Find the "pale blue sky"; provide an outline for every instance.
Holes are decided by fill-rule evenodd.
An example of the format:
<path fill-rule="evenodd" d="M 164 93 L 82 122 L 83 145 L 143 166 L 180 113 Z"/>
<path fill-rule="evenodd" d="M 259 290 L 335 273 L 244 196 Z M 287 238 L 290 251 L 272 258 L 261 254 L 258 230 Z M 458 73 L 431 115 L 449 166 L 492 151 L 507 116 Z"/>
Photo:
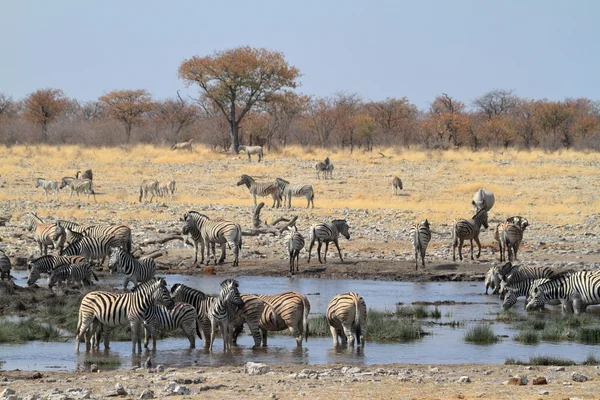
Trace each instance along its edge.
<path fill-rule="evenodd" d="M 289 63 L 298 67 L 303 74 L 299 91 L 309 95 L 328 96 L 340 91 L 359 94 L 366 100 L 381 100 L 387 97 L 406 97 L 420 108 L 426 108 L 437 94 L 446 93 L 468 104 L 486 91 L 497 88 L 514 89 L 520 97 L 557 100 L 572 96 L 600 100 L 600 1 L 590 0 L 554 1 L 465 1 L 326 1 L 169 1 L 5 0 L 0 7 L 0 91 L 19 99 L 38 88 L 61 88 L 66 95 L 83 101 L 92 100 L 113 89 L 146 89 L 157 99 L 175 96 L 177 90 L 185 87 L 177 77 L 177 68 L 185 58 L 243 45 L 282 51 Z"/>

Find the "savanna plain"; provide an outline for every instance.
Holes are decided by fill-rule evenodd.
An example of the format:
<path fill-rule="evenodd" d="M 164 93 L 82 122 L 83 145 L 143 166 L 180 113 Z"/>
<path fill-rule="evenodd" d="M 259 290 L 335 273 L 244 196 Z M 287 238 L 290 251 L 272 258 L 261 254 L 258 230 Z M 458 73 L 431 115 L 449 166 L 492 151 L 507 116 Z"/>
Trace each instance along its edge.
<path fill-rule="evenodd" d="M 281 217 L 298 216 L 297 227 L 308 241 L 311 224 L 342 218 L 347 220 L 352 240 L 340 239 L 344 263 L 339 260 L 335 247 L 331 245 L 326 264 L 319 264 L 314 248 L 310 264 L 305 251 L 301 253 L 299 277 L 423 281 L 470 280 L 480 282 L 482 293 L 484 272 L 500 261 L 492 230 L 498 222 L 516 214 L 530 220 L 519 254 L 520 265 L 550 265 L 582 270 L 600 267 L 600 154 L 577 152 L 461 151 L 433 151 L 406 149 L 379 149 L 374 152 L 353 152 L 294 147 L 267 152 L 262 162 L 249 162 L 245 154 L 231 155 L 196 146 L 191 153 L 144 145 L 125 148 L 86 148 L 74 146 L 17 146 L 0 149 L 0 220 L 0 246 L 10 256 L 15 269 L 27 267 L 14 261 L 39 255 L 25 222 L 27 213 L 34 212 L 46 221 L 64 219 L 82 223 L 122 223 L 131 227 L 136 255 L 155 254 L 160 274 L 213 274 L 231 277 L 244 275 L 289 276 L 289 263 L 284 238 L 271 235 L 245 236 L 238 268 L 232 266 L 229 252 L 225 264 L 208 267 L 193 263 L 193 249 L 180 240 L 183 214 L 191 210 L 238 222 L 244 230 L 252 227 L 253 203 L 246 187 L 236 185 L 242 173 L 252 176 L 257 182 L 274 181 L 278 176 L 294 183 L 312 184 L 315 192 L 315 208 L 306 209 L 305 198 L 293 198 L 292 209 L 271 207 L 271 198 L 258 199 L 266 203 L 259 217 L 268 224 Z M 569 366 L 563 371 L 540 366 L 509 366 L 499 365 L 410 365 L 402 364 L 369 366 L 356 373 L 340 373 L 342 365 L 272 365 L 272 373 L 256 376 L 246 375 L 241 366 L 206 368 L 188 367 L 153 375 L 144 370 L 91 373 L 73 372 L 45 372 L 37 379 L 30 379 L 33 373 L 0 371 L 3 385 L 15 390 L 19 396 L 32 393 L 40 384 L 64 390 L 75 386 L 90 391 L 93 397 L 107 396 L 119 379 L 138 397 L 143 389 L 154 389 L 157 398 L 172 374 L 180 379 L 197 378 L 189 388 L 207 398 L 319 398 L 332 397 L 401 398 L 597 398 L 597 369 L 593 366 Z M 489 213 L 490 229 L 481 233 L 481 258 L 471 261 L 467 244 L 463 250 L 464 261 L 453 261 L 450 231 L 453 219 L 472 217 L 471 197 L 480 187 L 493 191 L 497 202 Z M 58 179 L 92 168 L 97 201 L 61 192 L 58 198 L 46 198 L 41 188 L 35 188 L 35 178 Z M 415 269 L 414 254 L 408 236 L 410 225 L 428 218 L 433 235 L 426 256 L 426 267 Z M 177 181 L 174 199 L 160 198 L 158 202 L 138 201 L 141 180 Z M 518 373 L 548 377 L 548 386 L 514 386 L 501 383 Z M 314 164 L 328 156 L 335 166 L 332 179 L 318 179 Z M 403 190 L 395 196 L 390 182 L 395 174 L 403 180 Z M 571 372 L 580 372 L 592 378 L 586 382 L 571 382 Z M 291 377 L 307 368 L 313 370 L 305 380 Z M 1 306 L 4 315 L 10 314 L 10 302 Z M 460 376 L 469 376 L 471 383 L 459 382 Z M 48 290 L 40 287 L 22 290 Z"/>

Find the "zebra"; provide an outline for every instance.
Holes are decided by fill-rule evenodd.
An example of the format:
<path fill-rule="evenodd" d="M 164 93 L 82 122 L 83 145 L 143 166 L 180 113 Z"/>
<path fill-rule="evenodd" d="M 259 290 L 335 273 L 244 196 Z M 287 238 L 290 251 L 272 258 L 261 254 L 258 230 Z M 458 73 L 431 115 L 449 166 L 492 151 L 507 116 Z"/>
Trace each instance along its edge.
<path fill-rule="evenodd" d="M 504 246 L 507 250 L 508 254 L 508 261 L 512 263 L 513 255 L 515 260 L 517 260 L 517 254 L 520 244 L 522 240 L 524 231 L 528 224 L 522 225 L 507 222 L 503 229 L 501 242 L 503 242 Z"/>
<path fill-rule="evenodd" d="M 195 258 L 194 263 L 197 263 L 198 243 L 200 243 L 202 259 L 200 263 L 204 263 L 204 247 L 207 246 L 207 257 L 206 266 L 210 261 L 210 246 L 212 242 L 212 255 L 215 259 L 215 265 L 217 264 L 214 243 L 221 243 L 221 256 L 219 260 L 219 264 L 224 262 L 227 243 L 231 249 L 234 255 L 233 266 L 239 266 L 239 254 L 242 244 L 242 233 L 240 225 L 233 222 L 221 220 L 211 221 L 207 216 L 194 211 L 190 211 L 184 215 L 185 224 L 181 230 L 184 235 L 191 234 L 194 243 L 195 251 Z"/>
<path fill-rule="evenodd" d="M 69 200 L 73 199 L 72 198 L 72 193 L 76 192 L 78 199 L 81 192 L 82 193 L 86 194 L 89 202 L 89 196 L 92 195 L 96 203 L 97 200 L 95 196 L 95 192 L 93 189 L 93 185 L 92 180 L 88 179 L 74 179 L 69 183 L 70 193 Z"/>
<path fill-rule="evenodd" d="M 84 236 L 92 238 L 112 238 L 113 246 L 120 246 L 129 252 L 131 252 L 132 246 L 132 237 L 131 230 L 128 226 L 120 224 L 116 224 L 112 225 L 93 225 L 85 227 L 82 232 Z"/>
<path fill-rule="evenodd" d="M 241 312 L 233 323 L 234 327 L 232 335 L 232 344 L 237 344 L 237 338 L 243 329 L 243 325 L 245 322 L 248 326 L 254 341 L 254 347 L 256 348 L 261 346 L 262 339 L 263 335 L 262 330 L 264 326 L 261 321 L 263 320 L 275 319 L 274 308 L 271 304 L 255 295 L 247 294 L 243 294 L 241 295 L 244 305 Z"/>
<path fill-rule="evenodd" d="M 529 224 L 527 219 L 520 216 L 514 216 L 506 219 L 506 221 L 500 222 L 496 227 L 494 232 L 494 236 L 495 240 L 499 243 L 500 261 L 501 262 L 505 261 L 504 252 L 506 249 L 505 242 L 504 231 L 509 224 L 514 224 L 523 232 Z"/>
<path fill-rule="evenodd" d="M 218 297 L 206 295 L 205 293 L 182 284 L 177 283 L 172 286 L 171 293 L 175 301 L 191 304 L 196 310 L 197 316 L 197 322 L 196 329 L 197 335 L 204 341 L 204 345 L 207 349 L 210 345 L 211 325 L 209 312 L 217 298 Z"/>
<path fill-rule="evenodd" d="M 418 257 L 420 253 L 422 263 L 422 267 L 425 268 L 425 259 L 426 251 L 428 244 L 431 239 L 431 235 L 430 226 L 427 219 L 423 221 L 412 226 L 410 230 L 410 235 L 415 255 L 415 270 L 418 270 Z"/>
<path fill-rule="evenodd" d="M 309 323 L 308 319 L 311 307 L 307 297 L 297 292 L 285 292 L 274 295 L 249 295 L 247 296 L 258 297 L 266 302 L 260 318 L 259 326 L 262 333 L 262 345 L 267 346 L 267 331 L 279 331 L 288 329 L 291 335 L 296 339 L 297 347 L 301 347 L 303 338 L 307 342 L 309 331 Z M 237 337 L 242 328 L 241 324 L 238 322 L 234 332 L 234 337 Z M 258 345 L 254 332 L 255 345 Z M 248 297 L 244 297 L 245 302 Z"/>
<path fill-rule="evenodd" d="M 53 270 L 62 265 L 69 264 L 73 264 L 86 261 L 82 256 L 60 256 L 46 255 L 29 262 L 28 267 L 29 273 L 27 283 L 28 287 L 34 285 L 40 277 L 42 273 L 49 275 Z"/>
<path fill-rule="evenodd" d="M 486 272 L 484 281 L 486 289 L 485 294 L 487 295 L 490 288 L 492 289 L 492 294 L 498 294 L 500 288 L 501 282 L 500 271 L 497 266 L 493 266 Z"/>
<path fill-rule="evenodd" d="M 554 278 L 565 273 L 571 272 L 570 270 L 560 271 L 551 267 L 543 266 L 516 266 L 509 262 L 500 268 L 500 276 L 502 280 L 506 281 L 507 284 L 510 285 L 522 280 L 542 278 Z"/>
<path fill-rule="evenodd" d="M 214 340 L 216 336 L 217 325 L 221 332 L 224 344 L 224 351 L 230 351 L 232 344 L 232 324 L 235 320 L 239 311 L 243 308 L 244 304 L 238 289 L 239 285 L 238 281 L 233 279 L 226 279 L 221 284 L 221 288 L 219 296 L 213 304 L 209 313 L 211 321 L 210 351 L 212 352 Z"/>
<path fill-rule="evenodd" d="M 495 203 L 495 198 L 494 194 L 490 191 L 485 189 L 480 189 L 474 194 L 472 202 L 475 212 L 483 208 L 484 208 L 489 212 Z"/>
<path fill-rule="evenodd" d="M 562 303 L 563 312 L 576 313 L 585 312 L 588 305 L 600 304 L 600 271 L 580 271 L 569 274 L 564 274 L 555 279 L 539 285 L 533 289 L 533 293 L 526 305 L 526 310 L 531 311 L 543 308 L 544 304 L 550 300 L 557 299 Z"/>
<path fill-rule="evenodd" d="M 349 292 L 336 295 L 330 302 L 327 308 L 326 316 L 333 339 L 334 346 L 338 345 L 338 337 L 341 337 L 341 344 L 345 345 L 349 342 L 353 348 L 355 337 L 357 341 L 357 347 L 364 347 L 365 343 L 367 324 L 367 310 L 365 301 L 360 295 L 354 292 Z"/>
<path fill-rule="evenodd" d="M 154 278 L 156 269 L 156 261 L 152 258 L 146 258 L 136 259 L 133 255 L 126 251 L 121 247 L 109 247 L 109 270 L 112 272 L 116 271 L 125 275 L 123 287 L 127 290 L 128 283 L 132 282 L 135 288 L 139 284 Z"/>
<path fill-rule="evenodd" d="M 45 192 L 46 200 L 48 200 L 48 195 L 53 192 L 56 196 L 56 200 L 57 198 L 58 200 L 59 196 L 58 182 L 54 180 L 46 180 L 42 178 L 37 178 L 35 188 L 41 187 L 43 188 Z"/>
<path fill-rule="evenodd" d="M 61 182 L 59 188 L 60 189 L 62 190 L 64 188 L 70 186 L 71 182 L 77 178 L 73 177 L 62 177 Z"/>
<path fill-rule="evenodd" d="M 57 223 L 58 224 L 65 229 L 66 235 L 65 242 L 67 245 L 80 240 L 84 237 L 84 233 L 85 226 L 80 225 L 74 222 L 65 220 L 58 220 Z"/>
<path fill-rule="evenodd" d="M 192 148 L 192 143 L 193 139 L 188 140 L 190 141 L 185 142 L 181 142 L 174 144 L 171 148 L 171 150 L 187 150 L 191 153 L 193 149 Z"/>
<path fill-rule="evenodd" d="M 81 173 L 81 171 L 77 171 L 75 175 L 75 179 L 86 179 L 93 180 L 93 173 L 91 169 L 89 169 L 84 172 L 85 173 Z"/>
<path fill-rule="evenodd" d="M 517 301 L 518 297 L 526 296 L 527 298 L 533 292 L 534 288 L 551 280 L 548 278 L 539 278 L 537 279 L 532 279 L 522 280 L 513 284 L 508 286 L 505 281 L 501 281 L 501 290 L 505 293 L 502 306 L 504 310 L 510 309 Z"/>
<path fill-rule="evenodd" d="M 10 281 L 11 277 L 10 273 L 11 271 L 11 263 L 10 259 L 2 249 L 0 249 L 0 281 L 4 280 L 5 278 Z"/>
<path fill-rule="evenodd" d="M 251 162 L 251 155 L 257 155 L 258 157 L 258 162 L 262 162 L 261 161 L 263 157 L 263 150 L 262 146 L 251 146 L 239 145 L 238 148 L 238 152 L 243 151 L 247 152 L 249 162 Z"/>
<path fill-rule="evenodd" d="M 195 341 L 197 318 L 196 310 L 191 304 L 180 302 L 176 302 L 174 307 L 170 310 L 161 305 L 152 305 L 146 311 L 143 321 L 145 332 L 144 348 L 148 349 L 149 340 L 151 337 L 153 342 L 152 349 L 156 351 L 156 330 L 159 329 L 169 331 L 173 331 L 180 327 L 188 339 L 191 349 L 195 349 Z"/>
<path fill-rule="evenodd" d="M 63 249 L 60 254 L 64 256 L 70 256 L 79 255 L 83 257 L 88 261 L 95 260 L 100 260 L 100 265 L 103 265 L 106 258 L 110 253 L 110 248 L 115 246 L 114 238 L 109 236 L 101 237 L 94 237 L 84 236 L 81 240 L 73 242 Z"/>
<path fill-rule="evenodd" d="M 452 231 L 453 261 L 457 260 L 455 256 L 456 248 L 458 246 L 459 257 L 461 261 L 463 260 L 462 253 L 462 247 L 465 239 L 469 239 L 471 246 L 471 259 L 474 260 L 473 255 L 473 241 L 474 239 L 478 246 L 478 251 L 477 258 L 480 258 L 481 248 L 481 244 L 479 240 L 479 234 L 482 225 L 486 230 L 488 227 L 488 216 L 486 208 L 483 208 L 478 210 L 472 218 L 468 220 L 464 219 L 460 219 L 455 222 Z"/>
<path fill-rule="evenodd" d="M 323 176 L 323 179 L 327 179 L 327 177 L 331 178 L 334 168 L 333 164 L 332 164 L 328 162 L 318 162 L 315 166 L 317 173 L 317 178 L 320 179 L 320 174 L 324 175 Z M 328 161 L 328 158 L 325 160 Z"/>
<path fill-rule="evenodd" d="M 118 294 L 100 291 L 94 291 L 86 294 L 81 302 L 76 333 L 76 349 L 78 353 L 81 340 L 86 340 L 86 350 L 90 351 L 90 334 L 96 333 L 93 326 L 95 319 L 98 324 L 103 324 L 107 331 L 104 338 L 105 350 L 109 347 L 109 329 L 129 324 L 131 327 L 132 353 L 135 353 L 137 343 L 139 352 L 141 352 L 140 326 L 149 307 L 155 304 L 163 305 L 169 310 L 173 308 L 175 303 L 169 292 L 166 282 L 163 278 L 156 278 L 139 285 L 132 293 Z"/>
<path fill-rule="evenodd" d="M 92 280 L 98 281 L 98 276 L 94 273 L 92 264 L 88 262 L 82 262 L 74 264 L 65 264 L 60 266 L 52 271 L 48 280 L 48 286 L 51 290 L 57 284 L 65 281 L 74 283 L 77 282 L 81 282 L 82 286 L 92 285 Z"/>
<path fill-rule="evenodd" d="M 294 276 L 294 259 L 296 262 L 296 272 L 299 272 L 299 261 L 300 251 L 304 248 L 305 244 L 305 240 L 301 233 L 297 230 L 296 226 L 288 228 L 290 229 L 287 240 L 287 248 L 289 253 L 290 263 L 290 274 Z"/>
<path fill-rule="evenodd" d="M 292 185 L 287 181 L 280 178 L 276 178 L 276 181 L 280 188 L 283 199 L 284 208 L 287 201 L 288 208 L 291 208 L 291 201 L 292 197 L 300 197 L 304 196 L 307 201 L 307 209 L 312 203 L 312 208 L 314 208 L 314 191 L 312 185 L 304 185 L 302 184 Z"/>
<path fill-rule="evenodd" d="M 270 195 L 273 199 L 273 203 L 272 207 L 280 207 L 281 203 L 281 190 L 277 182 L 266 182 L 258 183 L 251 177 L 245 174 L 241 175 L 241 179 L 237 182 L 237 186 L 246 185 L 250 193 L 253 197 L 255 209 L 257 205 L 257 196 L 268 196 Z"/>
<path fill-rule="evenodd" d="M 343 260 L 339 246 L 338 240 L 340 232 L 347 240 L 350 240 L 349 228 L 347 224 L 346 220 L 339 220 L 335 219 L 330 223 L 321 223 L 314 225 L 311 229 L 311 233 L 310 244 L 308 252 L 308 263 L 310 263 L 312 249 L 315 241 L 318 241 L 317 253 L 320 263 L 326 263 L 326 259 L 329 242 L 334 242 L 338 252 L 341 261 L 343 262 Z M 323 241 L 325 244 L 325 251 L 323 261 L 321 261 L 321 248 Z"/>
<path fill-rule="evenodd" d="M 150 201 L 151 203 L 155 196 L 158 198 L 159 196 L 159 181 L 148 179 L 150 180 L 143 180 L 140 186 L 139 197 L 139 202 L 142 202 L 142 196 L 145 200 L 149 192 L 151 196 Z"/>
<path fill-rule="evenodd" d="M 160 197 L 164 197 L 169 196 L 171 200 L 173 199 L 176 185 L 176 180 L 172 180 L 168 182 L 160 182 L 158 190 L 158 194 Z"/>
<path fill-rule="evenodd" d="M 66 232 L 59 224 L 53 223 L 45 223 L 34 213 L 30 213 L 28 216 L 28 223 L 27 228 L 29 231 L 33 231 L 33 239 L 39 244 L 40 255 L 47 255 L 48 251 L 48 246 L 52 246 L 56 251 L 60 252 L 64 245 L 66 238 Z"/>
<path fill-rule="evenodd" d="M 394 195 L 398 195 L 399 190 L 401 190 L 403 189 L 403 185 L 401 180 L 398 176 L 394 176 L 392 180 L 392 186 L 394 193 Z"/>

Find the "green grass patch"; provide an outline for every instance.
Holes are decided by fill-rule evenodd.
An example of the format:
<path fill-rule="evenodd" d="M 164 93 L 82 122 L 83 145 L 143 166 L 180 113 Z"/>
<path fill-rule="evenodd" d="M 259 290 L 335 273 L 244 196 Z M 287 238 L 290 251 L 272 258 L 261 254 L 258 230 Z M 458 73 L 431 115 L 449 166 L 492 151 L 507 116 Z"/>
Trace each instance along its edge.
<path fill-rule="evenodd" d="M 558 357 L 548 356 L 533 356 L 527 361 L 523 361 L 518 359 L 512 358 L 507 358 L 505 361 L 505 365 L 513 365 L 548 366 L 570 366 L 578 364 L 575 361 L 568 359 Z"/>
<path fill-rule="evenodd" d="M 501 322 L 508 323 L 512 323 L 521 321 L 525 321 L 527 319 L 513 310 L 508 309 L 510 310 L 504 310 L 497 314 L 496 321 Z"/>
<path fill-rule="evenodd" d="M 90 355 L 86 357 L 83 363 L 88 369 L 92 364 L 96 364 L 99 368 L 103 368 L 116 369 L 121 365 L 121 361 L 119 357 L 107 355 L 108 356 L 98 355 Z"/>
<path fill-rule="evenodd" d="M 465 334 L 464 339 L 467 342 L 477 344 L 492 344 L 497 342 L 498 338 L 490 326 L 486 324 L 482 324 L 471 327 Z"/>
<path fill-rule="evenodd" d="M 11 321 L 0 321 L 0 343 L 18 343 L 35 340 L 44 341 L 58 341 L 61 337 L 60 332 L 55 327 L 42 323 L 38 322 L 31 318 L 15 322 Z"/>
<path fill-rule="evenodd" d="M 424 319 L 429 318 L 437 319 L 441 318 L 441 312 L 437 306 L 432 310 L 430 310 L 424 305 L 417 304 L 408 306 L 402 305 L 397 306 L 395 313 L 397 317 L 402 318 Z"/>
<path fill-rule="evenodd" d="M 597 366 L 595 365 L 600 365 L 600 360 L 596 358 L 593 354 L 590 354 L 583 363 L 585 365 L 592 365 Z"/>
<path fill-rule="evenodd" d="M 525 344 L 538 344 L 540 340 L 540 336 L 536 331 L 532 330 L 524 330 L 515 335 L 514 340 L 518 341 Z"/>
<path fill-rule="evenodd" d="M 596 344 L 600 343 L 600 326 L 587 326 L 585 327 L 581 327 L 577 332 L 577 341 L 588 344 Z"/>

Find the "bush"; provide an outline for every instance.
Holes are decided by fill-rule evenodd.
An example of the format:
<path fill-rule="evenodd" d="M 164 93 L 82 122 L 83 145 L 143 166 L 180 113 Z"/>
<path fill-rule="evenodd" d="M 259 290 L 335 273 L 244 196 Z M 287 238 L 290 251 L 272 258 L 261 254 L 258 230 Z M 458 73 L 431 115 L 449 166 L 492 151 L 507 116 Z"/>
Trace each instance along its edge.
<path fill-rule="evenodd" d="M 577 335 L 577 340 L 583 343 L 592 344 L 596 344 L 600 343 L 600 327 L 597 326 L 593 327 L 583 327 L 578 330 Z"/>
<path fill-rule="evenodd" d="M 61 337 L 60 332 L 55 327 L 40 323 L 31 318 L 17 322 L 9 321 L 2 321 L 0 324 L 0 343 L 16 343 L 34 340 L 49 341 L 58 341 Z"/>
<path fill-rule="evenodd" d="M 540 337 L 538 333 L 534 331 L 530 330 L 526 330 L 518 333 L 514 338 L 517 341 L 521 342 L 525 344 L 535 344 L 539 343 L 540 339 Z"/>
<path fill-rule="evenodd" d="M 491 344 L 495 343 L 499 340 L 489 325 L 484 324 L 482 325 L 478 325 L 471 328 L 467 331 L 464 337 L 465 341 L 476 344 Z"/>
<path fill-rule="evenodd" d="M 556 357 L 548 356 L 535 356 L 530 358 L 528 362 L 523 361 L 513 358 L 507 358 L 505 361 L 505 365 L 532 365 L 543 366 L 568 366 L 577 365 L 573 360 Z"/>

